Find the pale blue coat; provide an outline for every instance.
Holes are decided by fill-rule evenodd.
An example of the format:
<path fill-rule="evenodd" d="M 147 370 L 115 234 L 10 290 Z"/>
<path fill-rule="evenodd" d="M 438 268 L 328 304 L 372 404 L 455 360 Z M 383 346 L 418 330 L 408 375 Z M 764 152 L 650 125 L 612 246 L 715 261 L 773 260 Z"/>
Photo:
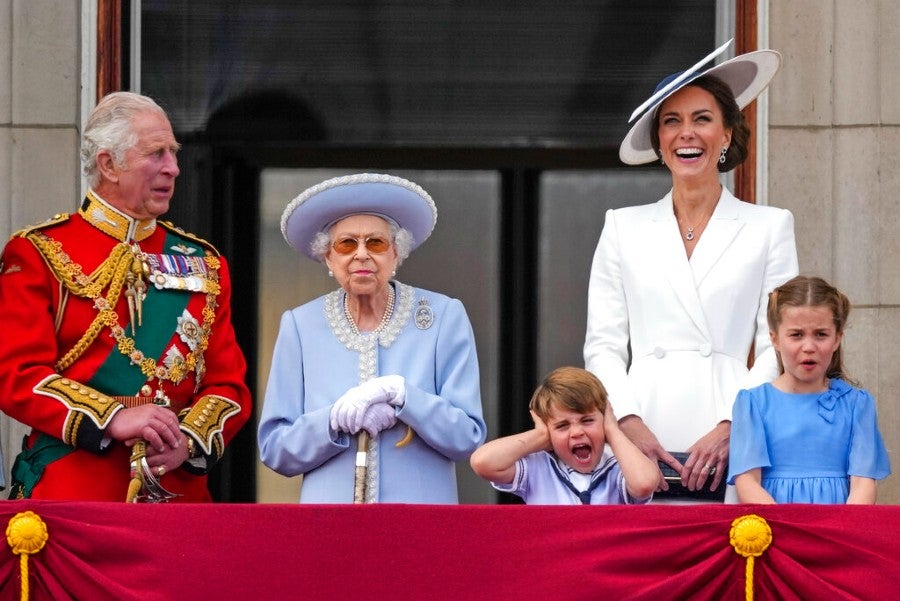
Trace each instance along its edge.
<path fill-rule="evenodd" d="M 405 405 L 397 411 L 397 425 L 383 432 L 370 444 L 369 501 L 405 503 L 458 503 L 454 463 L 465 459 L 485 441 L 486 429 L 482 413 L 478 366 L 474 335 L 461 301 L 394 282 L 397 294 L 393 316 L 375 346 L 372 334 L 354 334 L 343 312 L 343 290 L 336 291 L 282 314 L 257 435 L 262 463 L 284 476 L 304 475 L 300 498 L 301 503 L 353 503 L 356 439 L 344 433 L 330 433 L 329 418 L 332 405 L 348 389 L 371 377 L 398 374 L 406 379 Z M 402 448 L 394 445 L 406 434 L 407 424 L 416 432 L 412 441 Z M 369 348 L 369 352 L 348 348 Z"/>

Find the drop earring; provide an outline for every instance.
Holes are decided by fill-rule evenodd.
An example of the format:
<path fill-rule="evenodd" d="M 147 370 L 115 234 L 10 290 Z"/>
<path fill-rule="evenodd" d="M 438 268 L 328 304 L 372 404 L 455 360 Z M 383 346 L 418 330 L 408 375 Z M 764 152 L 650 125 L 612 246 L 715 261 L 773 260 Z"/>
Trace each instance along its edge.
<path fill-rule="evenodd" d="M 726 154 L 728 149 L 727 145 L 726 147 L 722 147 L 720 154 L 720 155 L 718 162 L 723 165 L 726 161 Z"/>

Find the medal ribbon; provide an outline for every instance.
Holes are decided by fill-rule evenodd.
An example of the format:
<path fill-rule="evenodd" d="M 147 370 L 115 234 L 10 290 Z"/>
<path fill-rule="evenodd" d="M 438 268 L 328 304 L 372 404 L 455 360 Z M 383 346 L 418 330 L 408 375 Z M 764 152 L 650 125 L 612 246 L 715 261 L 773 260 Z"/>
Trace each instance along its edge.
<path fill-rule="evenodd" d="M 160 357 L 174 334 L 177 320 L 182 314 L 193 295 L 169 289 L 158 290 L 152 286 L 148 286 L 144 304 L 143 325 L 138 327 L 134 336 L 135 348 L 139 349 L 148 357 Z M 135 394 L 147 380 L 139 366 L 132 364 L 130 359 L 113 346 L 108 357 L 90 379 L 89 385 L 108 394 Z M 175 238 L 167 232 L 165 247 L 176 243 L 187 244 L 184 239 Z M 201 247 L 195 246 L 202 257 L 204 251 Z"/>

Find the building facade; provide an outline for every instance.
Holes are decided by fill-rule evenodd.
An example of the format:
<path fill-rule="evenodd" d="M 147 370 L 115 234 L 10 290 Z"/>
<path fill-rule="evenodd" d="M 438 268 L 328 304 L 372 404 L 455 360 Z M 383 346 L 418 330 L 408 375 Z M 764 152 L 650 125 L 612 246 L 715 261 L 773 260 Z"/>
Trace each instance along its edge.
<path fill-rule="evenodd" d="M 891 0 L 762 0 L 755 6 L 760 46 L 781 50 L 785 62 L 758 113 L 757 201 L 790 209 L 795 215 L 801 272 L 824 276 L 848 294 L 854 306 L 844 345 L 849 370 L 877 399 L 880 424 L 896 472 L 900 463 L 900 365 L 900 341 L 900 237 L 896 236 L 900 182 L 895 166 L 900 160 L 900 104 L 895 102 L 900 84 L 892 59 L 900 50 L 900 6 Z M 95 99 L 97 0 L 0 0 L 0 238 L 58 212 L 73 212 L 83 189 L 78 154 L 80 128 Z M 3 415 L 0 419 L 0 441 L 8 466 L 20 448 L 24 429 Z M 900 479 L 891 476 L 879 489 L 880 503 L 900 503 Z M 488 357 L 481 368 L 496 368 Z M 486 499 L 477 492 L 471 502 Z"/>

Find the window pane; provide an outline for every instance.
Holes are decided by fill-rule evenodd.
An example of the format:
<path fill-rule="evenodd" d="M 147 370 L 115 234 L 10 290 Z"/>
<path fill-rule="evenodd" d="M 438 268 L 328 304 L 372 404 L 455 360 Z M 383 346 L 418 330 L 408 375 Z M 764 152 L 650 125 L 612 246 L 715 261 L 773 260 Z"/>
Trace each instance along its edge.
<path fill-rule="evenodd" d="M 565 365 L 584 366 L 583 349 L 587 312 L 587 292 L 591 264 L 607 210 L 621 207 L 655 202 L 667 193 L 671 184 L 670 174 L 665 169 L 651 170 L 633 168 L 598 172 L 546 172 L 541 181 L 541 223 L 538 355 L 539 378 L 557 367 Z"/>
<path fill-rule="evenodd" d="M 705 0 L 672 2 L 587 0 L 561 3 L 556 0 L 371 1 L 217 0 L 142 0 L 141 88 L 170 111 L 176 131 L 182 135 L 203 131 L 213 113 L 236 106 L 257 115 L 288 116 L 295 127 L 282 125 L 265 134 L 270 137 L 342 144 L 578 146 L 615 148 L 627 130 L 626 116 L 649 95 L 662 75 L 681 70 L 709 52 L 714 46 L 715 3 Z"/>

